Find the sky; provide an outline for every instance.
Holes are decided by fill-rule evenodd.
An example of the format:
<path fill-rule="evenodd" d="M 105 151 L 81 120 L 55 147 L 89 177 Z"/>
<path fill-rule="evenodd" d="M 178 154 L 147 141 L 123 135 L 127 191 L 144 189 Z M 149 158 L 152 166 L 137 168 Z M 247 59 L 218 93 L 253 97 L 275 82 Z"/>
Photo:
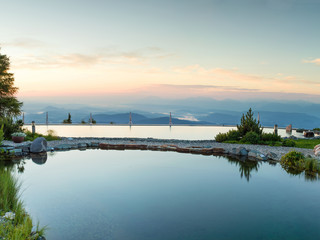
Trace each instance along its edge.
<path fill-rule="evenodd" d="M 11 61 L 11 71 L 15 77 L 15 84 L 19 89 L 18 98 L 23 100 L 28 99 L 49 99 L 53 101 L 80 102 L 102 101 L 107 98 L 136 98 L 151 97 L 173 98 L 206 97 L 217 99 L 268 99 L 320 101 L 320 13 L 320 0 L 153 0 L 89 0 L 22 1 L 13 0 L 7 1 L 0 0 L 1 11 L 0 53 L 9 56 Z"/>

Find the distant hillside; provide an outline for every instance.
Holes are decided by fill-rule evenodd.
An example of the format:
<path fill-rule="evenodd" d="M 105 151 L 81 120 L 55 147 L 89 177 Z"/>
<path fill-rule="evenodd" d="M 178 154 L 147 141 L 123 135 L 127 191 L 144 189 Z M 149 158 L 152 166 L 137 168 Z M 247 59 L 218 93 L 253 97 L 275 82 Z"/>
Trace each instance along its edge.
<path fill-rule="evenodd" d="M 139 121 L 135 121 L 134 123 L 139 124 L 169 124 L 169 117 L 159 117 L 161 118 L 145 119 Z M 175 124 L 179 125 L 180 124 L 197 125 L 206 125 L 211 123 L 205 122 L 193 121 L 185 120 L 181 120 L 176 118 L 172 118 L 172 123 Z"/>
<path fill-rule="evenodd" d="M 128 124 L 129 122 L 129 117 L 130 113 L 123 113 L 121 114 L 94 114 L 93 117 L 96 121 L 98 123 L 104 123 L 108 124 L 111 122 L 117 124 Z M 134 120 L 134 122 L 140 121 L 148 119 L 148 118 L 140 114 L 132 113 L 132 120 Z"/>

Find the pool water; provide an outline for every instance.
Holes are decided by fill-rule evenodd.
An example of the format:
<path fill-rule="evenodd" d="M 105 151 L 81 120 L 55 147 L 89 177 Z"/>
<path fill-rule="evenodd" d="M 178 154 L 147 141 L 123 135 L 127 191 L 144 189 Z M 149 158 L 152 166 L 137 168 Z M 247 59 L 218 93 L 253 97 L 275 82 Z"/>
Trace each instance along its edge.
<path fill-rule="evenodd" d="M 235 239 L 240 240 L 261 239 L 320 239 L 320 186 L 318 181 L 308 181 L 302 176 L 292 176 L 287 173 L 277 164 L 250 162 L 241 162 L 224 157 L 184 154 L 173 152 L 136 151 L 132 150 L 121 151 L 88 150 L 86 151 L 72 151 L 49 154 L 47 161 L 40 165 L 29 160 L 25 161 L 24 172 L 18 174 L 23 188 L 22 198 L 28 211 L 35 221 L 39 220 L 41 226 L 48 225 L 47 239 L 111 239 L 160 240 L 181 239 L 185 240 L 206 239 Z"/>

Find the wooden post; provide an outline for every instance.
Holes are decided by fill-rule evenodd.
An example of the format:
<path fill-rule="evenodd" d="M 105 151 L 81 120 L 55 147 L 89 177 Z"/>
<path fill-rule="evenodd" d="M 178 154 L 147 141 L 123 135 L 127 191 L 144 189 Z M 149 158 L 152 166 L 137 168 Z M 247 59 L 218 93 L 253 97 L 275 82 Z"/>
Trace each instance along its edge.
<path fill-rule="evenodd" d="M 274 126 L 274 134 L 277 135 L 278 135 L 278 125 L 276 123 Z"/>
<path fill-rule="evenodd" d="M 32 121 L 32 134 L 34 135 L 36 131 L 35 130 L 35 121 Z"/>

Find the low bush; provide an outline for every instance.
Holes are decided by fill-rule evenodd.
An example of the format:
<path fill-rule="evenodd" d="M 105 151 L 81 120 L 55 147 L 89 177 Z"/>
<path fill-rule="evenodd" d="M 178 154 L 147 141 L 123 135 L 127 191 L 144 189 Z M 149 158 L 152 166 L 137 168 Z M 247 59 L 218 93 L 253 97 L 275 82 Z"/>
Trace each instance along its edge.
<path fill-rule="evenodd" d="M 260 142 L 260 136 L 255 132 L 248 132 L 241 140 L 240 142 L 244 143 L 257 144 Z"/>
<path fill-rule="evenodd" d="M 39 137 L 43 137 L 48 141 L 58 140 L 61 139 L 57 136 L 56 135 L 54 131 L 53 130 L 49 130 L 47 131 L 47 135 L 39 134 L 40 133 L 31 134 L 33 133 L 28 130 L 26 130 L 24 131 L 26 135 L 25 140 L 28 141 L 32 141 Z"/>
<path fill-rule="evenodd" d="M 220 133 L 216 135 L 215 140 L 218 142 L 223 142 L 227 141 L 227 134 L 225 133 Z"/>
<path fill-rule="evenodd" d="M 3 124 L 4 139 L 6 139 L 10 140 L 11 138 L 11 134 L 15 132 L 21 132 L 22 130 L 23 122 L 21 120 L 15 121 L 11 118 L 0 118 L 0 126 L 2 126 Z"/>
<path fill-rule="evenodd" d="M 313 158 L 306 158 L 305 161 L 305 171 L 307 172 L 311 172 L 315 173 L 320 171 L 320 165 L 319 161 Z"/>
<path fill-rule="evenodd" d="M 289 172 L 298 173 L 302 172 L 305 168 L 304 163 L 305 158 L 303 154 L 300 152 L 295 151 L 291 151 L 283 156 L 282 157 L 280 161 L 281 166 L 286 170 Z"/>
<path fill-rule="evenodd" d="M 277 142 L 281 141 L 281 136 L 277 135 L 273 133 L 262 133 L 261 136 L 261 141 L 266 142 Z"/>
<path fill-rule="evenodd" d="M 282 146 L 291 147 L 295 147 L 296 145 L 295 141 L 291 139 L 286 139 L 282 142 Z"/>
<path fill-rule="evenodd" d="M 4 125 L 1 125 L 0 132 L 0 147 L 2 144 L 3 139 L 4 141 L 4 134 L 3 129 Z"/>

